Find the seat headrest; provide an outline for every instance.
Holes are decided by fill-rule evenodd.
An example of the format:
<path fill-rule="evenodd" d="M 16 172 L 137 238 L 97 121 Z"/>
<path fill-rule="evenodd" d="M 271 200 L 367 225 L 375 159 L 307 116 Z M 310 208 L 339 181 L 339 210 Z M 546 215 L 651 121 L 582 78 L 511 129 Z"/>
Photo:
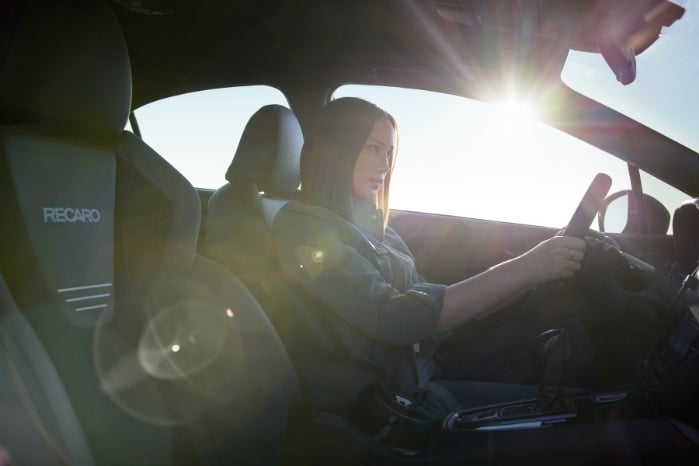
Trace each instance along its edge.
<path fill-rule="evenodd" d="M 14 34 L 5 34 L 6 40 L 0 43 L 0 117 L 3 123 L 41 128 L 46 131 L 78 138 L 110 137 L 120 133 L 126 124 L 131 103 L 131 70 L 127 51 L 122 33 L 110 6 L 105 1 L 77 0 L 28 0 L 11 13 L 15 16 L 4 24 L 12 24 Z"/>
<path fill-rule="evenodd" d="M 673 233 L 674 237 L 676 258 L 681 271 L 686 274 L 691 273 L 699 262 L 699 243 L 696 241 L 699 236 L 699 198 L 689 200 L 685 201 L 682 205 L 675 210 L 673 218 Z"/>
<path fill-rule="evenodd" d="M 227 181 L 245 180 L 254 182 L 259 190 L 271 194 L 282 196 L 289 196 L 295 193 L 300 183 L 300 159 L 303 142 L 303 133 L 296 116 L 288 108 L 278 105 L 269 105 L 261 108 L 251 117 L 242 134 L 235 156 L 226 173 Z"/>

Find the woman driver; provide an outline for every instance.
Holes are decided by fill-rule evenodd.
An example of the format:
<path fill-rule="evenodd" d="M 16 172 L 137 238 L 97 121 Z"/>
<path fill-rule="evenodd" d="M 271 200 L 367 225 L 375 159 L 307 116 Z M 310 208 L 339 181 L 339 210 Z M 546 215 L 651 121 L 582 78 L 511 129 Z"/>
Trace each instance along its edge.
<path fill-rule="evenodd" d="M 429 370 L 418 371 L 416 360 L 426 361 L 425 348 L 433 337 L 490 315 L 505 304 L 541 283 L 571 277 L 580 269 L 585 247 L 584 241 L 573 237 L 557 236 L 544 241 L 522 255 L 501 263 L 477 275 L 450 285 L 426 283 L 416 269 L 413 257 L 397 233 L 387 225 L 389 185 L 397 146 L 397 127 L 393 117 L 373 104 L 357 98 L 340 98 L 323 108 L 307 136 L 301 160 L 302 202 L 291 202 L 280 211 L 274 223 L 282 268 L 289 282 L 313 303 L 315 314 L 332 339 L 334 347 L 330 348 L 309 333 L 303 358 L 315 358 L 315 363 L 303 362 L 309 373 L 301 369 L 301 378 L 314 405 L 332 409 L 348 409 L 365 393 L 377 390 L 407 406 L 417 416 L 438 418 L 460 406 L 472 406 L 531 396 L 537 392 L 528 386 L 474 382 L 431 383 Z"/>

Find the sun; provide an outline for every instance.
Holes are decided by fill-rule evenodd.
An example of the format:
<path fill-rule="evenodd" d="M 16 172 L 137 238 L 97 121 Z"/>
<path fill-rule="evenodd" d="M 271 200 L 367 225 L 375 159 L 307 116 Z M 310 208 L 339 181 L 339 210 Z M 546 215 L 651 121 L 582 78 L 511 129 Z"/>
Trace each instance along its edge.
<path fill-rule="evenodd" d="M 514 154 L 528 151 L 532 146 L 532 138 L 533 128 L 536 124 L 537 120 L 535 108 L 525 101 L 510 97 L 493 104 L 486 120 L 486 133 L 490 136 L 488 141 L 491 148 L 501 154 L 506 153 Z"/>
<path fill-rule="evenodd" d="M 509 98 L 496 105 L 497 111 L 506 119 L 522 125 L 537 119 L 534 107 L 526 102 L 513 98 Z"/>

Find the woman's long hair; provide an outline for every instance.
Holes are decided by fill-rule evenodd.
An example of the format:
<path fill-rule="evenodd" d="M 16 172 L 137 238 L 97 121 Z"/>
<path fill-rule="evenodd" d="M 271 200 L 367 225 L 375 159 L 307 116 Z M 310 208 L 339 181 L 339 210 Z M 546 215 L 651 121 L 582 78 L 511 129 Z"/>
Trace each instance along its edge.
<path fill-rule="evenodd" d="M 315 122 L 307 135 L 301 155 L 301 191 L 303 201 L 309 204 L 321 206 L 332 210 L 352 222 L 352 180 L 355 162 L 360 152 L 363 148 L 375 124 L 381 119 L 387 118 L 397 133 L 395 118 L 377 106 L 365 100 L 351 97 L 346 97 L 330 101 L 316 116 Z M 389 171 L 377 196 L 376 208 L 383 210 L 385 223 L 388 218 L 388 201 L 391 175 L 395 159 L 395 154 L 389 162 Z"/>

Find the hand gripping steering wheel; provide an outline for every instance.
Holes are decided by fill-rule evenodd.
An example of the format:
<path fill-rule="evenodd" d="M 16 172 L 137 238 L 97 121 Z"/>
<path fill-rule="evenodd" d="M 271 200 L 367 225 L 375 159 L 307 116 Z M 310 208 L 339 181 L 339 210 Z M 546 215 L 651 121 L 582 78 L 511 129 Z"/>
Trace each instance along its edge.
<path fill-rule="evenodd" d="M 603 173 L 598 173 L 593 179 L 579 203 L 568 224 L 560 234 L 584 239 L 595 217 L 601 208 L 612 183 L 611 177 Z M 569 294 L 571 291 L 568 281 L 554 281 L 538 285 L 529 296 L 525 305 L 525 314 L 536 315 L 535 309 L 539 308 L 543 310 L 547 307 L 546 303 L 551 301 L 554 297 Z"/>

